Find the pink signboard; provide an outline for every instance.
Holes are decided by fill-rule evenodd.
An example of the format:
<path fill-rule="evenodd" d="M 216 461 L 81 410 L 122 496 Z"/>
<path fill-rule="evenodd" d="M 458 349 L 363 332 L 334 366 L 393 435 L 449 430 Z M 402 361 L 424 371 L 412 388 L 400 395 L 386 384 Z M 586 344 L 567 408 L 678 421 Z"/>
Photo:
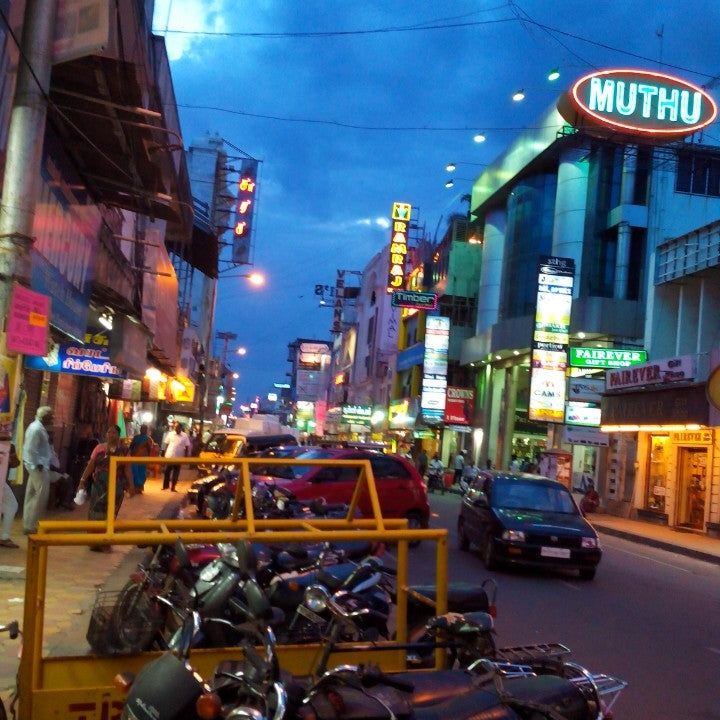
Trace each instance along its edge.
<path fill-rule="evenodd" d="M 50 297 L 46 295 L 33 291 L 15 283 L 13 287 L 7 324 L 7 347 L 9 351 L 35 356 L 45 356 L 48 350 L 47 346 L 48 328 L 50 309 Z"/>

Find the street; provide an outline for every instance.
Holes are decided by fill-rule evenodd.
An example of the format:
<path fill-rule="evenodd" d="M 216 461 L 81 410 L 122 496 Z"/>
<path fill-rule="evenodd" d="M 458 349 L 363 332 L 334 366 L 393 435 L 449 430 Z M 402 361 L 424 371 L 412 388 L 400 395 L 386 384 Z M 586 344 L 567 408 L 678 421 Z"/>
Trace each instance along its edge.
<path fill-rule="evenodd" d="M 655 720 L 711 720 L 720 718 L 720 625 L 716 619 L 720 606 L 720 566 L 710 564 L 601 534 L 604 555 L 595 580 L 587 583 L 570 574 L 552 574 L 521 568 L 488 573 L 477 554 L 458 551 L 455 528 L 460 499 L 459 495 L 431 496 L 432 525 L 450 528 L 450 579 L 469 581 L 493 577 L 499 585 L 497 629 L 499 646 L 555 640 L 572 648 L 574 660 L 594 671 L 616 675 L 630 682 L 615 706 L 617 719 L 644 718 Z M 434 580 L 434 543 L 425 543 L 410 552 L 410 579 L 415 582 Z"/>

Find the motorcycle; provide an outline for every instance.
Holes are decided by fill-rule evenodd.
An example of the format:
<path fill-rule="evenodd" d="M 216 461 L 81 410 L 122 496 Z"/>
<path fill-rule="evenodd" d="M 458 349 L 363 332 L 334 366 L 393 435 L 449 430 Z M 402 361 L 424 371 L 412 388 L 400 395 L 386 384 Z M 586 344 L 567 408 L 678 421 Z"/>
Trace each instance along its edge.
<path fill-rule="evenodd" d="M 440 469 L 434 470 L 430 469 L 427 474 L 427 488 L 429 493 L 432 493 L 437 490 L 444 494 L 446 489 L 444 479 L 444 470 Z"/>
<path fill-rule="evenodd" d="M 321 588 L 307 588 L 307 600 L 325 602 L 335 621 L 325 652 L 311 678 L 300 679 L 281 675 L 276 655 L 274 634 L 264 621 L 271 609 L 258 584 L 248 577 L 248 595 L 242 624 L 207 618 L 204 625 L 217 623 L 243 636 L 244 660 L 223 662 L 216 668 L 212 682 L 206 683 L 192 668 L 189 657 L 194 637 L 202 632 L 203 624 L 197 612 L 189 614 L 175 639 L 174 648 L 142 669 L 136 678 L 123 673 L 115 684 L 128 692 L 122 720 L 195 720 L 208 717 L 261 720 L 265 718 L 292 720 L 335 720 L 340 717 L 361 720 L 389 719 L 426 720 L 488 718 L 499 720 L 599 720 L 609 717 L 613 704 L 627 683 L 604 674 L 593 674 L 578 664 L 562 662 L 532 666 L 479 658 L 466 669 L 386 674 L 371 666 L 341 666 L 326 672 L 327 659 L 343 625 L 354 623 L 360 612 L 344 608 Z M 263 647 L 259 654 L 252 645 Z"/>
<path fill-rule="evenodd" d="M 19 628 L 19 624 L 16 620 L 4 625 L 0 625 L 0 633 L 7 633 L 10 640 L 14 640 L 22 636 L 22 634 Z M 4 704 L 0 698 L 0 720 L 7 720 L 8 716 Z M 17 695 L 14 695 L 9 708 L 13 717 L 15 717 L 14 706 L 17 699 Z"/>

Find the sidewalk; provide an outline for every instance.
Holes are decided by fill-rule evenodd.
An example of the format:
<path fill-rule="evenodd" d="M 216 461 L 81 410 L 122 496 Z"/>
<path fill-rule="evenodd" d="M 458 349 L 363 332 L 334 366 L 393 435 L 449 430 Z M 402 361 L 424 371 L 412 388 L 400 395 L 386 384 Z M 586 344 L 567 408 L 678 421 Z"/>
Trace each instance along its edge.
<path fill-rule="evenodd" d="M 713 563 L 720 564 L 720 539 L 710 537 L 706 535 L 683 531 L 649 522 L 627 519 L 605 514 L 590 514 L 588 519 L 598 532 L 613 536 Z"/>
<path fill-rule="evenodd" d="M 107 554 L 90 552 L 87 547 L 56 547 L 49 550 L 48 561 L 43 654 L 57 654 L 70 643 L 86 649 L 84 630 L 81 637 L 76 627 L 86 628 L 97 589 L 105 585 L 122 565 L 129 564 L 131 568 L 143 555 L 145 551 L 126 545 L 113 547 L 112 553 Z M 22 520 L 16 519 L 13 525 L 13 539 L 20 545 L 19 549 L 0 548 L 0 624 L 17 619 L 22 623 L 23 617 L 27 540 L 22 531 Z M 196 475 L 193 471 L 182 469 L 177 494 L 161 490 L 162 480 L 148 479 L 144 494 L 124 499 L 119 515 L 120 519 L 170 518 L 175 516 L 185 492 Z M 18 661 L 19 641 L 10 641 L 4 633 L 0 638 L 0 694 L 5 698 L 10 688 L 14 687 Z M 56 510 L 47 514 L 45 519 L 60 520 L 87 519 L 87 504 L 72 511 Z"/>

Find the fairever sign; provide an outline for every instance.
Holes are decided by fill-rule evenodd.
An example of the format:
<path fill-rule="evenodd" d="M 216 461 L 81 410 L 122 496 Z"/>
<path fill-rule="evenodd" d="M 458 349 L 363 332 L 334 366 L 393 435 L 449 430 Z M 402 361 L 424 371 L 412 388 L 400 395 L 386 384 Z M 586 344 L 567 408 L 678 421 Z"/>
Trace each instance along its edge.
<path fill-rule="evenodd" d="M 573 259 L 542 256 L 539 269 L 535 325 L 532 344 L 532 369 L 529 406 L 529 419 L 538 421 L 562 423 L 565 415 L 566 376 L 568 362 L 569 331 L 575 268 Z"/>
<path fill-rule="evenodd" d="M 681 381 L 692 380 L 695 376 L 695 358 L 691 356 L 681 356 L 673 358 L 664 359 L 625 369 L 606 372 L 606 390 L 614 390 Z"/>

